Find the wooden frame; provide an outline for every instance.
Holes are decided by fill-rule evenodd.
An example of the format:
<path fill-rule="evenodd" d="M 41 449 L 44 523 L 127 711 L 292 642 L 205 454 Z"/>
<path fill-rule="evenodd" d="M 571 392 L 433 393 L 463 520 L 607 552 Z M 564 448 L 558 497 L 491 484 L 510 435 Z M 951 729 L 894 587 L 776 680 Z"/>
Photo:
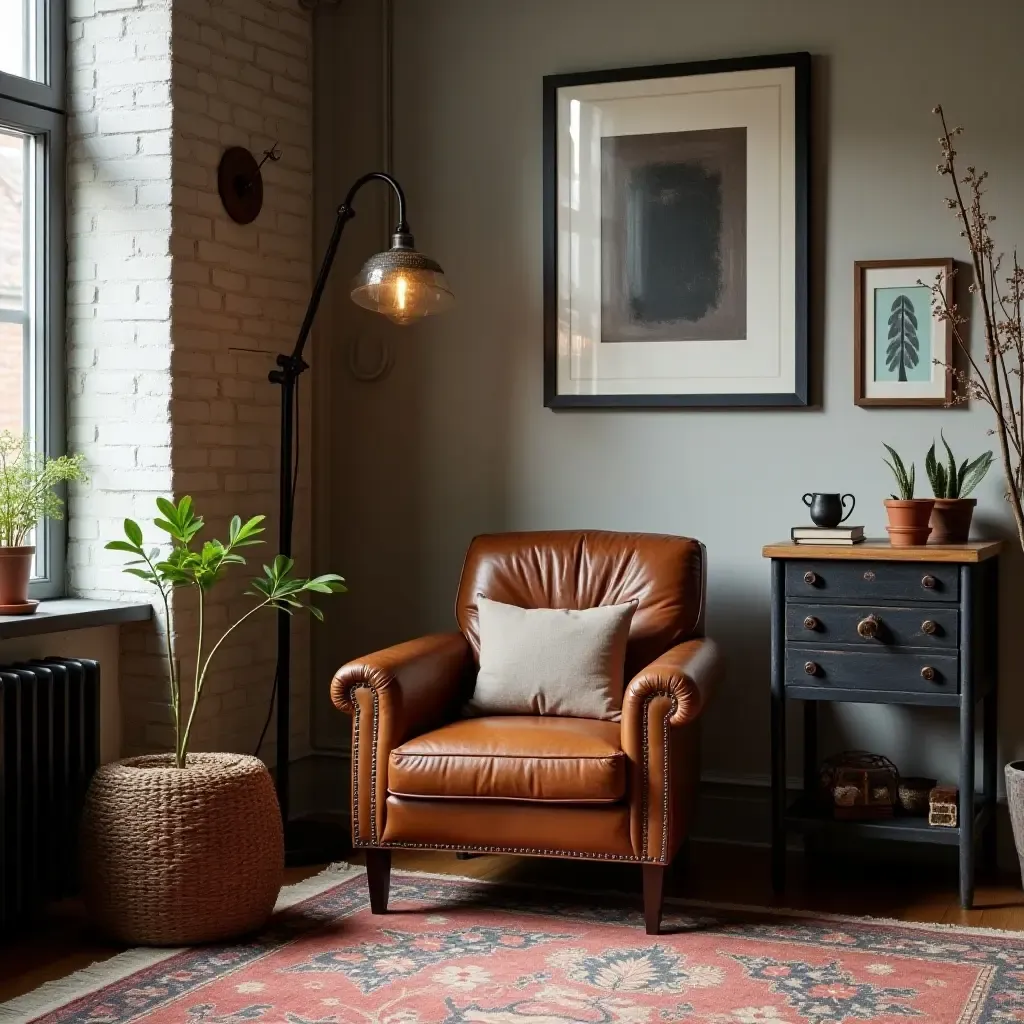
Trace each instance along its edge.
<path fill-rule="evenodd" d="M 946 407 L 953 402 L 953 381 L 950 372 L 945 375 L 945 390 L 943 396 L 927 397 L 868 397 L 865 376 L 867 369 L 865 353 L 866 337 L 866 324 L 864 313 L 866 271 L 907 268 L 920 268 L 943 273 L 947 303 L 953 305 L 953 279 L 954 261 L 949 258 L 925 258 L 858 261 L 854 262 L 854 403 L 862 407 Z M 947 320 L 944 331 L 944 351 L 938 355 L 946 366 L 953 366 L 953 338 L 951 325 Z M 920 279 L 930 286 L 929 275 L 923 273 Z"/>
<path fill-rule="evenodd" d="M 809 335 L 809 156 L 811 55 L 803 52 L 545 76 L 543 84 L 543 137 L 544 405 L 553 409 L 718 407 L 802 407 L 809 403 L 808 339 Z M 793 392 L 693 394 L 567 394 L 558 392 L 558 92 L 562 88 L 652 79 L 751 71 L 792 67 L 795 73 L 794 138 L 795 191 L 794 300 L 794 385 Z"/>
<path fill-rule="evenodd" d="M 35 199 L 34 222 L 31 226 L 34 291 L 25 297 L 25 314 L 35 321 L 35 335 L 30 342 L 33 366 L 25 365 L 25 409 L 30 410 L 33 421 L 25 430 L 34 437 L 37 447 L 52 459 L 66 452 L 65 304 L 66 288 L 65 196 L 66 192 L 66 105 L 65 90 L 66 32 L 64 0 L 41 0 L 26 9 L 35 15 L 36 60 L 43 82 L 0 72 L 0 128 L 7 128 L 32 140 L 31 179 L 26 178 L 26 189 L 31 188 Z M 28 596 L 34 599 L 63 597 L 67 591 L 65 575 L 67 522 L 47 519 L 36 531 L 37 554 Z M 62 485 L 57 494 L 66 497 L 66 486 Z"/>

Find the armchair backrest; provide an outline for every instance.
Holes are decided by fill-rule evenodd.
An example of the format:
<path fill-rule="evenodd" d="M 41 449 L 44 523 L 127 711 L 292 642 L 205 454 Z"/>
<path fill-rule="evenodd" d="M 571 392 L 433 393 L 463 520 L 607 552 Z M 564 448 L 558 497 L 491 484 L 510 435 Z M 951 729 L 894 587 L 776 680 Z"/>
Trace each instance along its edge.
<path fill-rule="evenodd" d="M 674 645 L 704 632 L 705 552 L 702 543 L 689 538 L 651 534 L 598 531 L 543 531 L 481 535 L 473 539 L 465 560 L 456 603 L 457 623 L 469 642 L 475 657 L 479 659 L 478 595 L 523 608 L 555 608 L 578 609 L 635 601 L 639 604 L 632 620 L 626 658 L 626 681 Z"/>

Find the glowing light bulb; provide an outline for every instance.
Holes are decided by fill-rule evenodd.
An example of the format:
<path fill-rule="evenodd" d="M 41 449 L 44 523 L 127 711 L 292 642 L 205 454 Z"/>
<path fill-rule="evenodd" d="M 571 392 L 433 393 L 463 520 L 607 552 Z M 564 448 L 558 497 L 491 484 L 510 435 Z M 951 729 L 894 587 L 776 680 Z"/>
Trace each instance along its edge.
<path fill-rule="evenodd" d="M 391 250 L 370 257 L 352 283 L 351 297 L 356 304 L 385 316 L 397 324 L 404 325 L 410 324 L 425 316 L 444 311 L 453 303 L 453 296 L 440 266 L 410 247 L 394 245 Z"/>

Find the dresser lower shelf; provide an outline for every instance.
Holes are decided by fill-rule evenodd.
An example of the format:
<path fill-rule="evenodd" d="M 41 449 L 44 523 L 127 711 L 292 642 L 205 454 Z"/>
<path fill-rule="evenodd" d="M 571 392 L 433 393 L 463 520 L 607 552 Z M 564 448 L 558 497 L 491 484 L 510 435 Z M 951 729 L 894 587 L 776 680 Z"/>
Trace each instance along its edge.
<path fill-rule="evenodd" d="M 800 832 L 833 831 L 848 836 L 953 845 L 959 844 L 962 829 L 929 825 L 926 818 L 916 817 L 898 817 L 869 820 L 844 820 L 834 818 L 828 811 L 821 808 L 804 797 L 800 797 L 788 809 L 784 818 L 787 830 Z M 974 835 L 978 836 L 990 819 L 992 809 L 987 805 L 981 805 L 976 810 L 974 820 Z"/>
<path fill-rule="evenodd" d="M 796 683 L 785 683 L 785 693 L 788 698 L 813 701 L 825 701 L 930 706 L 960 708 L 961 698 L 958 693 L 941 693 L 882 690 L 834 687 L 823 685 L 803 685 Z M 987 688 L 975 694 L 975 702 L 987 693 Z"/>

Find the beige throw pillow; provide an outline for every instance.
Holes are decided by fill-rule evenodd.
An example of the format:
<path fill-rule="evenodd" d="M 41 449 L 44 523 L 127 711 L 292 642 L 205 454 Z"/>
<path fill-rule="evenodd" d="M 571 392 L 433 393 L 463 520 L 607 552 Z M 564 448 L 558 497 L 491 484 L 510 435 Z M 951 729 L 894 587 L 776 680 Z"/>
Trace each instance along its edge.
<path fill-rule="evenodd" d="M 542 715 L 576 717 L 620 721 L 623 695 L 625 654 L 631 621 L 637 602 L 578 610 L 521 608 L 478 597 L 480 665 L 474 693 L 466 711 L 476 715 Z"/>

